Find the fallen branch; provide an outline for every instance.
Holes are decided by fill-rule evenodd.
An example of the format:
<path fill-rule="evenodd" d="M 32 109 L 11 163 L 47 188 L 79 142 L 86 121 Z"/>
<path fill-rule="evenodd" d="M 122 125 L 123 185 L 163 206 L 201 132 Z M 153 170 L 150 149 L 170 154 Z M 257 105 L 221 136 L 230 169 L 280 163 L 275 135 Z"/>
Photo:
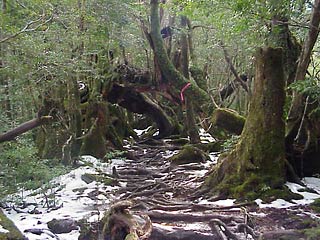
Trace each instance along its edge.
<path fill-rule="evenodd" d="M 23 123 L 17 127 L 3 134 L 0 134 L 0 143 L 7 141 L 11 141 L 15 139 L 18 136 L 24 133 L 37 127 L 47 123 L 51 120 L 52 120 L 52 116 L 41 116 L 43 117 L 33 119 L 27 122 Z"/>

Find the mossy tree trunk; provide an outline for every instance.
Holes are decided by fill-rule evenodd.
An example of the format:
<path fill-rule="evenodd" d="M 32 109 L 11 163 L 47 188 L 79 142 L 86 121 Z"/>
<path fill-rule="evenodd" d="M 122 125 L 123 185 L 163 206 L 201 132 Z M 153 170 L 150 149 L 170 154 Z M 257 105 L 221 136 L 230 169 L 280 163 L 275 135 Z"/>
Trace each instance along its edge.
<path fill-rule="evenodd" d="M 89 128 L 87 133 L 84 135 L 80 153 L 83 155 L 90 155 L 94 156 L 98 158 L 102 158 L 106 155 L 107 151 L 107 143 L 106 136 L 108 129 L 108 110 L 107 103 L 102 102 L 98 101 L 92 100 L 87 108 L 86 121 L 85 125 Z"/>
<path fill-rule="evenodd" d="M 152 41 L 154 53 L 156 56 L 160 69 L 162 77 L 168 82 L 170 86 L 172 86 L 176 92 L 177 96 L 179 96 L 181 90 L 188 82 L 192 82 L 190 86 L 185 92 L 187 97 L 191 97 L 197 98 L 198 103 L 206 103 L 209 99 L 209 98 L 206 92 L 197 86 L 197 85 L 194 81 L 187 79 L 177 70 L 173 64 L 169 59 L 161 34 L 160 28 L 159 5 L 159 0 L 150 0 L 151 8 L 151 30 L 150 34 Z"/>
<path fill-rule="evenodd" d="M 186 114 L 186 121 L 188 134 L 190 138 L 190 142 L 193 143 L 200 143 L 200 137 L 198 132 L 198 128 L 196 124 L 194 110 L 193 102 L 192 98 L 189 96 L 185 98 Z M 186 79 L 190 79 L 189 68 L 189 45 L 188 41 L 187 34 L 183 32 L 181 35 L 181 71 L 183 75 Z M 187 30 L 187 17 L 183 16 L 181 16 L 181 25 L 182 29 Z"/>
<path fill-rule="evenodd" d="M 213 171 L 206 182 L 210 188 L 223 194 L 230 195 L 240 198 L 251 198 L 262 197 L 266 194 L 271 193 L 268 190 L 282 187 L 286 178 L 285 171 L 285 145 L 284 141 L 285 133 L 285 125 L 283 119 L 283 108 L 285 100 L 285 80 L 282 61 L 282 50 L 279 48 L 267 48 L 258 50 L 256 58 L 256 69 L 254 89 L 249 112 L 240 140 L 233 151 L 225 157 L 217 167 Z"/>

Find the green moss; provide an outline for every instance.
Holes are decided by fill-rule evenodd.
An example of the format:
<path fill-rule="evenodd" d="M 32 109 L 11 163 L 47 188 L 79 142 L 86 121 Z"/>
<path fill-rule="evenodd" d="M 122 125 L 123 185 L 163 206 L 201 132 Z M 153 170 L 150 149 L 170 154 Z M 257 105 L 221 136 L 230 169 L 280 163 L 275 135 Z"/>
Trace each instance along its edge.
<path fill-rule="evenodd" d="M 93 174 L 85 173 L 81 178 L 85 181 L 89 183 L 94 181 L 103 183 L 105 185 L 109 185 L 113 186 L 118 184 L 116 183 L 118 183 L 116 179 L 109 177 L 103 174 Z"/>
<path fill-rule="evenodd" d="M 218 141 L 216 142 L 203 143 L 195 144 L 194 146 L 206 152 L 220 152 L 222 150 L 223 146 L 222 142 Z"/>
<path fill-rule="evenodd" d="M 241 134 L 242 131 L 246 120 L 243 116 L 241 116 L 235 111 L 230 109 L 220 108 L 215 110 L 212 116 L 211 121 L 214 125 L 227 131 L 233 134 Z"/>
<path fill-rule="evenodd" d="M 306 236 L 306 240 L 316 240 L 320 239 L 320 227 L 315 227 L 317 228 L 311 228 L 302 230 L 303 234 Z"/>
<path fill-rule="evenodd" d="M 299 194 L 291 192 L 287 187 L 282 184 L 282 180 L 268 176 L 262 175 L 257 171 L 249 174 L 245 176 L 241 176 L 236 174 L 230 175 L 224 179 L 222 183 L 216 185 L 216 187 L 211 188 L 213 193 L 218 192 L 220 195 L 235 198 L 239 201 L 251 201 L 259 198 L 266 202 L 270 202 L 277 199 L 283 199 L 289 201 L 293 199 L 302 199 L 303 197 Z M 210 186 L 212 186 L 212 182 L 206 183 Z M 217 177 L 213 175 L 211 178 L 216 179 Z M 210 177 L 206 180 L 210 182 Z"/>
<path fill-rule="evenodd" d="M 18 229 L 11 220 L 6 217 L 3 213 L 1 209 L 0 210 L 0 225 L 5 229 L 9 231 L 8 233 L 4 233 L 0 232 L 0 240 L 21 240 L 25 239 L 21 232 Z"/>
<path fill-rule="evenodd" d="M 315 212 L 320 213 L 320 198 L 317 199 L 316 198 L 314 202 L 310 204 L 311 210 L 312 208 Z"/>
<path fill-rule="evenodd" d="M 201 150 L 191 145 L 185 145 L 181 151 L 177 154 L 169 158 L 169 162 L 170 160 L 172 164 L 178 164 L 176 165 L 182 164 L 199 162 L 203 162 L 210 158 Z"/>

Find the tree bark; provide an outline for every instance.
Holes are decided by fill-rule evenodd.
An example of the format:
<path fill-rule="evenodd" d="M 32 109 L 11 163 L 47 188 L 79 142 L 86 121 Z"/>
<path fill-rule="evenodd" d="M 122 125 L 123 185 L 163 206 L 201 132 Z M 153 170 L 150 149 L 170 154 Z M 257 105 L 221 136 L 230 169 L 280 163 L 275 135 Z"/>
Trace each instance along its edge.
<path fill-rule="evenodd" d="M 247 119 L 239 142 L 231 153 L 229 153 L 213 171 L 207 180 L 208 186 L 221 194 L 230 195 L 237 198 L 253 198 L 262 197 L 272 189 L 279 188 L 284 184 L 285 178 L 285 148 L 284 144 L 285 126 L 283 119 L 283 109 L 285 97 L 285 80 L 282 61 L 282 53 L 281 49 L 265 48 L 258 51 L 256 59 L 256 72 L 255 77 L 254 90 Z"/>

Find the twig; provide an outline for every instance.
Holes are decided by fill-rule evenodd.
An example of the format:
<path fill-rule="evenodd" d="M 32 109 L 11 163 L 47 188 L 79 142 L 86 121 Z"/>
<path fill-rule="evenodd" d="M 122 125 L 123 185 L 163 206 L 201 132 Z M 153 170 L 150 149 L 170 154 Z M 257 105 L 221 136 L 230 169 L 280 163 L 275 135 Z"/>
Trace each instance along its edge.
<path fill-rule="evenodd" d="M 53 16 L 52 16 L 44 22 L 38 25 L 33 28 L 30 28 L 30 26 L 43 20 L 43 17 L 40 17 L 39 19 L 32 21 L 31 21 L 24 26 L 21 30 L 15 33 L 14 34 L 4 38 L 0 40 L 0 44 L 10 40 L 11 39 L 12 39 L 23 33 L 30 32 L 38 30 L 41 26 L 43 26 L 48 23 L 53 19 Z"/>
<path fill-rule="evenodd" d="M 304 105 L 304 110 L 300 124 L 297 135 L 296 136 L 294 140 L 295 142 L 298 141 L 299 137 L 300 139 L 301 132 L 303 125 L 306 114 L 307 109 L 308 105 L 309 96 L 306 97 L 305 107 Z"/>

